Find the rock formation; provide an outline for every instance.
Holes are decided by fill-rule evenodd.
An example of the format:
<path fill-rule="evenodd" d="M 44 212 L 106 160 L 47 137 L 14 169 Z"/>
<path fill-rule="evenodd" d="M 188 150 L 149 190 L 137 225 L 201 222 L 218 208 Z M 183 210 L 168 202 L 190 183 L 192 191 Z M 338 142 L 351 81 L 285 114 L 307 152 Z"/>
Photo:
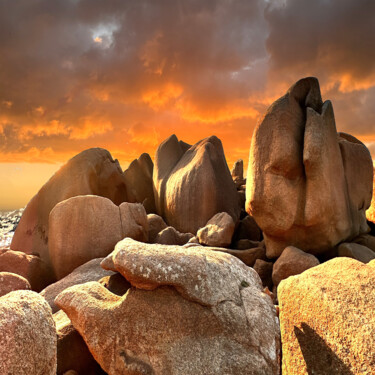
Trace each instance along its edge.
<path fill-rule="evenodd" d="M 92 259 L 108 255 L 113 249 L 116 243 L 127 236 L 142 241 L 147 241 L 148 236 L 147 223 L 147 217 L 144 207 L 138 203 L 122 203 L 119 207 L 106 198 L 97 196 L 85 195 L 71 198 L 57 204 L 51 212 L 49 226 L 49 249 L 51 262 L 57 278 L 60 279 L 67 275 L 79 266 Z"/>
<path fill-rule="evenodd" d="M 49 304 L 54 314 L 58 309 L 54 302 L 54 300 L 58 294 L 69 287 L 91 281 L 98 281 L 107 276 L 111 276 L 113 272 L 104 270 L 100 265 L 100 263 L 104 258 L 97 258 L 91 260 L 75 269 L 74 271 L 58 281 L 48 286 L 40 292 L 40 295 L 44 297 Z"/>
<path fill-rule="evenodd" d="M 153 178 L 155 199 L 157 213 L 164 218 L 167 224 L 184 233 L 196 233 L 198 229 L 204 226 L 211 217 L 220 212 L 226 212 L 231 215 L 235 223 L 239 217 L 240 209 L 236 189 L 226 162 L 221 142 L 217 137 L 213 136 L 205 139 L 191 146 L 179 140 L 173 135 L 160 144 L 156 152 Z"/>
<path fill-rule="evenodd" d="M 133 286 L 123 298 L 112 294 L 98 283 L 92 282 L 69 288 L 57 297 L 56 302 L 68 315 L 102 368 L 110 375 L 123 373 L 176 375 L 205 374 L 278 374 L 279 339 L 278 326 L 274 307 L 269 296 L 262 292 L 262 286 L 257 273 L 232 256 L 198 246 L 191 248 L 140 243 L 130 239 L 125 239 L 116 245 L 116 250 L 102 262 L 103 267 L 119 271 Z"/>
<path fill-rule="evenodd" d="M 28 255 L 22 252 L 5 249 L 0 249 L 0 272 L 9 272 L 17 274 L 27 279 L 31 286 L 32 290 L 38 292 L 40 291 L 49 284 L 54 281 L 54 277 L 46 263 L 38 256 L 32 255 Z"/>
<path fill-rule="evenodd" d="M 281 282 L 278 288 L 278 297 L 280 304 L 280 321 L 282 340 L 282 375 L 299 374 L 338 374 L 342 375 L 361 374 L 375 374 L 375 343 L 374 339 L 375 329 L 375 316 L 373 312 L 375 308 L 375 260 L 366 265 L 351 258 L 335 258 L 323 264 L 306 271 L 300 275 L 291 277 Z"/>
<path fill-rule="evenodd" d="M 121 169 L 117 160 L 113 160 L 109 152 L 106 150 L 98 148 L 93 148 L 84 151 L 72 158 L 57 172 L 49 180 L 30 201 L 24 211 L 11 243 L 11 249 L 21 251 L 28 254 L 39 253 L 41 258 L 49 264 L 48 239 L 48 235 L 49 227 L 48 222 L 50 213 L 56 204 L 71 197 L 82 195 L 98 195 L 108 198 L 118 205 L 122 202 L 127 200 L 125 180 Z"/>
<path fill-rule="evenodd" d="M 147 213 L 152 213 L 156 212 L 153 188 L 153 182 L 152 178 L 153 172 L 153 163 L 148 153 L 143 153 L 140 157 L 132 162 L 124 173 L 127 195 L 127 201 L 134 203 L 138 202 L 143 204 Z"/>
<path fill-rule="evenodd" d="M 204 227 L 198 230 L 197 235 L 200 243 L 208 246 L 217 247 L 227 247 L 231 244 L 234 231 L 235 227 L 235 224 L 232 218 L 227 212 L 222 212 L 215 215 L 208 221 Z"/>
<path fill-rule="evenodd" d="M 55 327 L 50 307 L 43 297 L 32 291 L 19 290 L 11 292 L 0 298 L 0 374 L 35 375 L 56 375 L 56 334 Z"/>
<path fill-rule="evenodd" d="M 19 275 L 13 273 L 7 272 L 0 272 L 0 297 L 4 296 L 10 292 L 18 290 L 30 290 L 31 288 L 30 284 L 27 279 Z"/>
<path fill-rule="evenodd" d="M 273 103 L 255 130 L 252 138 L 247 179 L 247 212 L 252 215 L 264 233 L 268 257 L 278 257 L 286 246 L 292 245 L 309 252 L 316 254 L 329 250 L 341 241 L 352 239 L 369 230 L 366 222 L 365 211 L 370 205 L 372 196 L 373 168 L 371 156 L 366 146 L 352 136 L 341 133 L 337 134 L 331 101 L 322 102 L 318 81 L 314 78 L 305 78 L 293 85 L 284 96 Z"/>

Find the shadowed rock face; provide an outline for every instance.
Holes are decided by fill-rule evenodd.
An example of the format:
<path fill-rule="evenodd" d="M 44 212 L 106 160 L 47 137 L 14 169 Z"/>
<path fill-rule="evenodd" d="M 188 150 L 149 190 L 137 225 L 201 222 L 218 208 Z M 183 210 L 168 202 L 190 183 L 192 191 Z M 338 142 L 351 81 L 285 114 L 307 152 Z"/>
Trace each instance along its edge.
<path fill-rule="evenodd" d="M 67 289 L 57 297 L 56 302 L 67 314 L 75 327 L 83 337 L 95 359 L 108 374 L 154 374 L 171 375 L 220 374 L 279 374 L 279 333 L 275 309 L 270 298 L 262 292 L 262 286 L 257 273 L 237 259 L 227 254 L 198 246 L 193 248 L 142 243 L 129 239 L 125 239 L 116 245 L 116 250 L 101 263 L 104 268 L 118 271 L 133 285 L 123 297 L 114 295 L 98 283 L 92 282 Z"/>
<path fill-rule="evenodd" d="M 57 172 L 50 179 L 39 191 L 28 204 L 22 216 L 14 235 L 11 245 L 11 249 L 20 251 L 30 254 L 34 252 L 39 253 L 41 258 L 49 264 L 48 241 L 48 221 L 50 212 L 56 204 L 68 198 L 80 195 L 98 195 L 108 198 L 118 205 L 122 202 L 127 200 L 126 189 L 123 173 L 117 160 L 114 160 L 108 151 L 100 148 L 92 148 L 82 152 L 71 159 Z"/>
<path fill-rule="evenodd" d="M 350 239 L 368 231 L 365 212 L 371 203 L 373 170 L 371 156 L 365 145 L 352 136 L 343 133 L 337 134 L 331 101 L 322 102 L 318 81 L 314 78 L 305 78 L 293 85 L 285 95 L 272 104 L 253 134 L 250 152 L 246 194 L 247 198 L 246 211 L 253 216 L 264 233 L 268 257 L 278 257 L 286 246 L 292 245 L 310 253 L 317 254 L 328 250 L 343 240 Z"/>
<path fill-rule="evenodd" d="M 236 223 L 240 213 L 239 203 L 236 189 L 226 162 L 221 142 L 217 137 L 213 136 L 205 139 L 191 146 L 181 141 L 174 135 L 163 142 L 156 151 L 154 173 L 153 177 L 155 200 L 157 213 L 163 217 L 167 223 L 183 233 L 196 233 L 198 229 L 204 226 L 210 218 L 219 212 L 228 212 Z"/>
<path fill-rule="evenodd" d="M 374 340 L 375 326 L 374 308 L 375 304 L 375 261 L 365 264 L 351 258 L 336 258 L 308 270 L 297 276 L 292 276 L 281 282 L 278 288 L 278 297 L 280 304 L 280 324 L 282 340 L 282 373 L 287 375 L 296 374 L 332 374 L 339 375 L 362 374 L 375 374 L 375 344 Z"/>
<path fill-rule="evenodd" d="M 143 204 L 148 214 L 156 212 L 155 205 L 152 176 L 153 174 L 153 163 L 149 154 L 143 153 L 140 157 L 132 162 L 124 173 L 125 183 L 126 181 L 127 197 L 128 201 L 133 203 L 137 202 Z"/>

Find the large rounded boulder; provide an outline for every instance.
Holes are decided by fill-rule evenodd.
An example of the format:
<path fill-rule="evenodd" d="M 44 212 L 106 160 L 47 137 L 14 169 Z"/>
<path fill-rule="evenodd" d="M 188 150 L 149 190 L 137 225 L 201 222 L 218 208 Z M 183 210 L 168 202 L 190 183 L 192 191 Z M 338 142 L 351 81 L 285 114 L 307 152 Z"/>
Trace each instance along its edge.
<path fill-rule="evenodd" d="M 365 213 L 370 204 L 372 196 L 373 168 L 371 156 L 365 145 L 352 136 L 337 132 L 331 101 L 322 102 L 318 80 L 314 78 L 305 78 L 293 85 L 285 95 L 272 104 L 254 132 L 251 143 L 246 191 L 246 210 L 254 218 L 264 234 L 268 257 L 278 257 L 287 246 L 291 245 L 314 254 L 318 254 L 330 249 L 342 241 L 353 238 L 369 230 L 366 220 Z"/>
<path fill-rule="evenodd" d="M 227 212 L 235 222 L 239 219 L 240 207 L 237 192 L 225 159 L 223 148 L 220 140 L 214 136 L 204 139 L 192 146 L 178 140 L 176 136 L 172 135 L 161 144 L 156 151 L 154 172 L 153 176 L 155 200 L 157 212 L 171 226 L 183 233 L 196 233 L 199 228 L 204 227 L 209 219 L 219 212 Z"/>
<path fill-rule="evenodd" d="M 231 255 L 198 246 L 191 248 L 153 244 L 144 244 L 127 238 L 117 244 L 115 250 L 101 263 L 104 268 L 118 271 L 133 285 L 124 296 L 114 295 L 98 283 L 92 282 L 70 288 L 59 294 L 55 301 L 66 313 L 87 344 L 95 359 L 109 375 L 122 374 L 186 375 L 205 374 L 209 375 L 218 374 L 279 374 L 279 329 L 274 306 L 269 296 L 262 291 L 262 284 L 255 271 Z"/>
<path fill-rule="evenodd" d="M 113 250 L 117 242 L 126 237 L 130 237 L 140 241 L 148 241 L 148 225 L 146 212 L 142 204 L 124 202 L 118 207 L 109 199 L 98 196 L 86 195 L 73 197 L 57 204 L 50 214 L 49 237 L 49 249 L 51 262 L 57 279 L 61 279 L 89 260 L 106 256 Z"/>
<path fill-rule="evenodd" d="M 122 170 L 117 160 L 113 160 L 111 154 L 106 150 L 98 148 L 93 148 L 84 151 L 72 158 L 57 172 L 56 172 L 31 200 L 24 211 L 16 230 L 11 245 L 11 249 L 21 251 L 28 254 L 39 253 L 41 258 L 49 264 L 48 240 L 49 224 L 49 214 L 56 204 L 71 197 L 82 195 L 97 195 L 109 198 L 113 202 L 118 205 L 127 200 L 126 190 L 126 186 Z"/>
<path fill-rule="evenodd" d="M 11 292 L 0 298 L 0 374 L 35 375 L 55 375 L 57 359 L 56 354 L 56 331 L 51 309 L 46 301 L 38 294 L 32 291 L 20 290 Z"/>

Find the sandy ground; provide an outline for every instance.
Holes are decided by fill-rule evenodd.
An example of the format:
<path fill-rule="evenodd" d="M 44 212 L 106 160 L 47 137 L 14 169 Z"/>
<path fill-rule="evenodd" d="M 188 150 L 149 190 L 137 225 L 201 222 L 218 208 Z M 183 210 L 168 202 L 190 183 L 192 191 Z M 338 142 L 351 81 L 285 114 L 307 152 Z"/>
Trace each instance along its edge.
<path fill-rule="evenodd" d="M 22 208 L 17 210 L 4 212 L 0 212 L 0 248 L 9 246 L 11 242 L 15 230 L 22 215 L 24 208 Z"/>

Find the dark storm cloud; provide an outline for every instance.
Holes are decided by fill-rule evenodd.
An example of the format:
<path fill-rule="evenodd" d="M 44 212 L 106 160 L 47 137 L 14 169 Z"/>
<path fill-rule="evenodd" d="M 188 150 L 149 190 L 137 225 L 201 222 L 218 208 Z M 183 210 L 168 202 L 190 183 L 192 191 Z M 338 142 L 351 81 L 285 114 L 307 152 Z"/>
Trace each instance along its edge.
<path fill-rule="evenodd" d="M 353 1 L 343 0 L 291 1 L 241 0 L 183 1 L 171 0 L 149 1 L 111 0 L 0 0 L 0 130 L 1 153 L 19 153 L 39 150 L 46 155 L 60 161 L 84 148 L 95 146 L 105 147 L 129 161 L 143 151 L 153 153 L 157 144 L 173 132 L 190 143 L 214 133 L 222 138 L 227 155 L 246 158 L 251 133 L 258 116 L 297 79 L 311 74 L 320 78 L 324 98 L 333 99 L 338 129 L 366 137 L 375 134 L 373 104 L 375 99 L 374 38 L 375 2 L 365 0 Z"/>
<path fill-rule="evenodd" d="M 338 128 L 343 131 L 350 132 L 362 136 L 375 133 L 374 103 L 375 99 L 375 16 L 375 2 L 371 0 L 323 0 L 311 1 L 289 0 L 282 3 L 269 5 L 264 13 L 269 25 L 270 33 L 267 43 L 267 48 L 270 55 L 270 72 L 273 82 L 283 82 L 287 79 L 292 82 L 302 76 L 312 75 L 318 77 L 320 81 L 324 98 L 332 100 L 335 110 Z"/>

